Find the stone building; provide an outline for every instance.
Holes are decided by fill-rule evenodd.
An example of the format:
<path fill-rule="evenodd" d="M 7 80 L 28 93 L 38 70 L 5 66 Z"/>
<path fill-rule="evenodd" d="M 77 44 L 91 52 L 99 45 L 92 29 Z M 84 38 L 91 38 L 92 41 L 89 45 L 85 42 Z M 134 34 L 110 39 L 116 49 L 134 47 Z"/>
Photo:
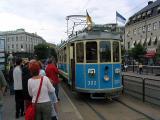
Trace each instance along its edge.
<path fill-rule="evenodd" d="M 141 45 L 145 46 L 147 50 L 147 54 L 145 56 L 149 58 L 155 56 L 157 49 L 160 44 L 160 0 L 158 0 L 154 2 L 153 1 L 149 1 L 147 6 L 143 8 L 132 16 L 129 19 L 125 27 L 125 49 L 128 50 L 134 47 L 135 45 L 140 43 Z"/>
<path fill-rule="evenodd" d="M 46 43 L 46 41 L 41 37 L 34 33 L 29 33 L 24 30 L 25 29 L 18 29 L 14 31 L 10 31 L 0 32 L 0 35 L 4 37 L 5 39 L 5 52 L 7 53 L 11 53 L 18 54 L 18 53 L 33 54 L 34 52 L 34 46 L 39 44 L 42 43 Z"/>

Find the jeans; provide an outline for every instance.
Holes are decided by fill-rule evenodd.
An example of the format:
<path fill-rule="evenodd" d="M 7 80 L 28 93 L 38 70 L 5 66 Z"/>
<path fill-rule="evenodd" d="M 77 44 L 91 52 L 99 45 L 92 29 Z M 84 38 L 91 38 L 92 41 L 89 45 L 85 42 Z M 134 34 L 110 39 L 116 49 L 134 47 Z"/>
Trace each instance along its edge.
<path fill-rule="evenodd" d="M 59 90 L 59 85 L 57 83 L 55 86 L 54 84 L 55 92 L 55 93 L 57 97 L 58 100 L 59 98 L 59 94 L 58 96 Z"/>

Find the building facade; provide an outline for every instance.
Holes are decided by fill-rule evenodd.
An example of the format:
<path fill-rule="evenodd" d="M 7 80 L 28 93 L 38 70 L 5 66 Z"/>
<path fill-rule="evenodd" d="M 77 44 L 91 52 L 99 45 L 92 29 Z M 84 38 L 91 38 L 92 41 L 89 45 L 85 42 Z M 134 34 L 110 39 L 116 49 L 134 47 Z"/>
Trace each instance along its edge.
<path fill-rule="evenodd" d="M 125 49 L 128 50 L 134 47 L 135 45 L 140 43 L 142 45 L 146 47 L 148 54 L 150 51 L 153 55 L 155 54 L 157 49 L 160 44 L 160 0 L 154 1 L 156 2 L 149 1 L 147 6 L 142 9 L 138 12 L 134 14 L 134 15 L 130 17 L 125 27 Z"/>
<path fill-rule="evenodd" d="M 41 37 L 34 33 L 29 33 L 27 32 L 23 29 L 18 29 L 14 31 L 10 31 L 0 32 L 0 35 L 4 37 L 5 39 L 5 52 L 8 53 L 28 53 L 33 54 L 34 52 L 34 46 L 39 44 L 42 43 L 46 43 L 46 41 Z"/>

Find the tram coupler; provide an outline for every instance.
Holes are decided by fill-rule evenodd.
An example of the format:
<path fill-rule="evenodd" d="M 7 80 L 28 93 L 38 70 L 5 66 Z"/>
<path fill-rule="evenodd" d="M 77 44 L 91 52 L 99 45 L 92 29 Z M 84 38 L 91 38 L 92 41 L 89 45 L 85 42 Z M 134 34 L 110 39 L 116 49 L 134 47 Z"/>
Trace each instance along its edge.
<path fill-rule="evenodd" d="M 98 93 L 91 93 L 90 96 L 91 99 L 106 99 L 106 98 L 105 94 L 100 93 L 102 94 Z"/>

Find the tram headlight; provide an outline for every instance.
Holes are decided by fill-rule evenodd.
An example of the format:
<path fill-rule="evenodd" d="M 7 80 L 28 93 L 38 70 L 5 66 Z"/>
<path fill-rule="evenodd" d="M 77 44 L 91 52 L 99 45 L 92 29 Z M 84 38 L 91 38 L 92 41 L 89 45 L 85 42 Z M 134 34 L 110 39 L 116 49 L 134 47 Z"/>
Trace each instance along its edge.
<path fill-rule="evenodd" d="M 115 71 L 116 74 L 120 74 L 121 70 L 118 68 L 116 68 Z"/>
<path fill-rule="evenodd" d="M 105 81 L 109 81 L 109 76 L 107 75 L 105 75 L 104 78 Z"/>

